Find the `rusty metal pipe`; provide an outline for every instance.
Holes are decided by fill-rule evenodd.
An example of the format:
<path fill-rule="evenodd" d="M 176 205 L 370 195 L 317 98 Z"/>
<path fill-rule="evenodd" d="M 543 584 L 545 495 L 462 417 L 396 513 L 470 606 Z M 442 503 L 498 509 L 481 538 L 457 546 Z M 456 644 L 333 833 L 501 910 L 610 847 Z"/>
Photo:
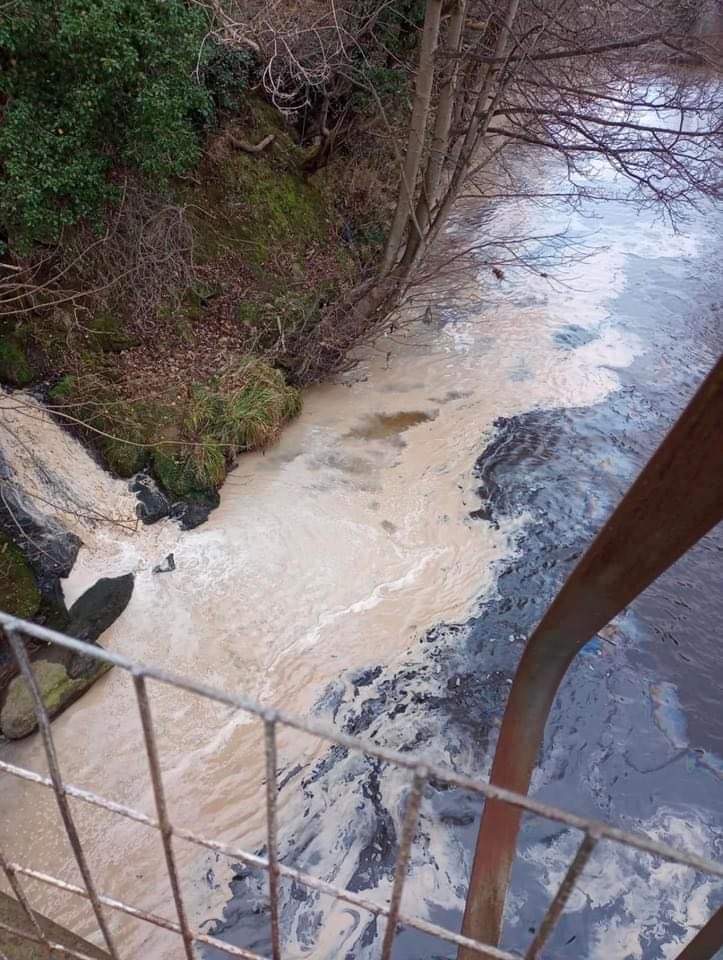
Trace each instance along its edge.
<path fill-rule="evenodd" d="M 543 741 L 546 721 L 559 686 L 576 654 L 606 624 L 723 518 L 723 360 L 722 356 L 560 590 L 528 642 L 510 691 L 491 772 L 491 784 L 525 794 Z M 498 800 L 487 799 L 477 840 L 462 930 L 465 936 L 491 944 L 499 944 L 505 900 L 522 811 Z M 474 960 L 474 954 L 461 946 L 457 960 Z"/>
<path fill-rule="evenodd" d="M 716 912 L 677 956 L 675 960 L 712 960 L 723 944 L 723 905 Z"/>

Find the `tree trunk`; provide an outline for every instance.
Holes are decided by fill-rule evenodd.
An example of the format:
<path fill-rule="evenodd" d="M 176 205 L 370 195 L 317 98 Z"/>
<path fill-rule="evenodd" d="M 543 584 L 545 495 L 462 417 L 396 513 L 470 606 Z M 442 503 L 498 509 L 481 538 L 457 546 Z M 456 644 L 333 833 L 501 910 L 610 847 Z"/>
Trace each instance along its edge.
<path fill-rule="evenodd" d="M 475 103 L 474 112 L 460 150 L 454 171 L 436 212 L 432 223 L 425 236 L 410 241 L 415 249 L 411 256 L 405 256 L 406 274 L 410 275 L 421 260 L 430 244 L 434 241 L 445 223 L 470 170 L 471 163 L 487 132 L 495 106 L 501 94 L 501 86 L 495 90 L 501 63 L 507 55 L 510 45 L 511 32 L 519 10 L 520 0 L 509 0 L 504 21 L 499 32 L 493 60 L 482 74 L 474 97 Z"/>
<path fill-rule="evenodd" d="M 395 213 L 385 250 L 382 272 L 387 275 L 396 263 L 409 219 L 414 217 L 414 198 L 424 145 L 429 115 L 443 0 L 427 0 L 425 17 L 416 83 L 415 99 L 410 124 L 408 141 Z"/>
<path fill-rule="evenodd" d="M 430 153 L 424 177 L 422 193 L 416 205 L 417 232 L 410 232 L 401 263 L 401 273 L 405 275 L 420 246 L 425 243 L 424 238 L 428 230 L 434 206 L 439 195 L 442 173 L 448 156 L 450 135 L 455 108 L 457 82 L 460 68 L 460 45 L 465 24 L 466 0 L 457 0 L 444 44 L 445 64 Z"/>
<path fill-rule="evenodd" d="M 427 230 L 431 217 L 431 211 L 438 196 L 441 176 L 448 153 L 451 126 L 454 110 L 457 84 L 460 67 L 460 48 L 464 26 L 467 5 L 466 0 L 457 0 L 450 22 L 444 49 L 446 59 L 445 72 L 441 88 L 430 155 L 424 179 L 424 190 L 417 209 L 417 218 L 423 234 Z"/>

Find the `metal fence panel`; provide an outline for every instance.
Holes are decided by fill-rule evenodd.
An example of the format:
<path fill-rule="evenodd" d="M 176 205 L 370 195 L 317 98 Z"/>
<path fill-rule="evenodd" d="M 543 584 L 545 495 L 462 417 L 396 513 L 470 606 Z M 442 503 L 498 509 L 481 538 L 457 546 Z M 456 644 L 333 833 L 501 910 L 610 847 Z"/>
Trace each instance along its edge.
<path fill-rule="evenodd" d="M 101 936 L 113 959 L 119 956 L 107 919 L 116 911 L 178 935 L 187 958 L 194 957 L 193 944 L 204 944 L 245 960 L 283 960 L 283 935 L 280 911 L 280 881 L 284 878 L 364 910 L 386 921 L 381 950 L 382 960 L 390 959 L 398 926 L 409 927 L 493 960 L 521 960 L 520 955 L 444 928 L 403 909 L 403 892 L 425 787 L 430 779 L 464 789 L 581 831 L 583 840 L 525 956 L 535 958 L 548 940 L 597 842 L 603 839 L 680 864 L 713 877 L 723 878 L 723 865 L 705 857 L 552 806 L 430 762 L 418 755 L 394 751 L 342 733 L 330 726 L 263 707 L 244 696 L 217 690 L 194 680 L 133 662 L 126 657 L 0 613 L 0 625 L 4 628 L 33 697 L 39 727 L 48 760 L 49 778 L 0 759 L 0 771 L 53 791 L 84 885 L 71 884 L 27 865 L 0 859 L 0 864 L 20 902 L 31 909 L 19 881 L 22 876 L 88 899 L 93 907 Z M 277 728 L 290 727 L 408 771 L 410 782 L 389 902 L 381 902 L 343 888 L 278 861 L 277 793 Z M 250 713 L 263 722 L 266 752 L 266 788 L 267 856 L 262 856 L 204 836 L 170 821 L 161 775 L 161 764 L 146 688 L 148 678 Z M 49 642 L 111 664 L 129 673 L 135 687 L 157 816 L 153 817 L 63 781 L 47 713 L 34 677 L 22 637 L 30 637 Z M 185 911 L 173 845 L 174 839 L 187 841 L 263 870 L 268 874 L 272 949 L 271 959 L 191 928 Z M 170 920 L 96 890 L 70 810 L 69 797 L 156 830 L 161 838 L 177 919 Z M 10 931 L 43 944 L 41 930 L 30 934 Z M 698 936 L 704 938 L 717 930 L 714 917 L 711 925 Z M 65 955 L 85 960 L 81 955 L 50 943 L 51 948 L 65 950 Z M 698 960 L 700 954 L 688 953 L 685 959 Z"/>

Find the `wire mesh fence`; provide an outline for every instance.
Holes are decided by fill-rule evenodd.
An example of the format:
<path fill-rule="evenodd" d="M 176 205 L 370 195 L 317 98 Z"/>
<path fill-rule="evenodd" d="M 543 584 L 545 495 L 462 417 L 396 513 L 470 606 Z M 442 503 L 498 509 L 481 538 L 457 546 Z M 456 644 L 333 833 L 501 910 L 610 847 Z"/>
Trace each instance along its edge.
<path fill-rule="evenodd" d="M 582 840 L 525 953 L 524 960 L 535 960 L 548 942 L 572 892 L 599 841 L 605 840 L 682 865 L 710 877 L 723 878 L 723 863 L 571 813 L 430 762 L 417 755 L 402 753 L 342 733 L 332 727 L 262 706 L 239 694 L 227 693 L 160 669 L 136 663 L 121 655 L 0 613 L 0 619 L 33 702 L 48 766 L 49 777 L 0 759 L 0 772 L 52 790 L 82 881 L 80 886 L 6 858 L 0 849 L 0 868 L 30 924 L 24 931 L 0 921 L 0 929 L 40 945 L 47 955 L 92 960 L 84 953 L 53 941 L 38 922 L 23 886 L 27 878 L 89 900 L 106 950 L 113 960 L 121 960 L 122 952 L 108 920 L 115 911 L 178 935 L 186 960 L 196 957 L 196 945 L 212 946 L 228 956 L 257 960 L 284 960 L 280 887 L 282 880 L 290 880 L 340 902 L 355 906 L 385 921 L 380 960 L 391 960 L 397 929 L 407 927 L 494 960 L 520 960 L 521 954 L 476 941 L 424 919 L 404 905 L 404 888 L 426 784 L 431 782 L 456 787 L 581 831 Z M 277 732 L 287 726 L 348 750 L 399 767 L 408 774 L 410 787 L 401 829 L 391 891 L 386 903 L 331 883 L 280 861 L 277 818 L 278 780 Z M 265 857 L 203 835 L 170 821 L 158 746 L 147 688 L 150 679 L 250 714 L 263 723 L 266 771 L 265 797 L 267 837 Z M 47 712 L 25 644 L 26 636 L 50 643 L 125 670 L 131 676 L 138 707 L 156 812 L 154 817 L 64 781 Z M 186 841 L 264 871 L 267 876 L 271 935 L 271 958 L 234 945 L 192 927 L 182 893 L 174 841 Z M 176 919 L 171 920 L 101 892 L 95 884 L 72 813 L 70 799 L 88 804 L 158 831 L 161 839 Z M 696 942 L 711 942 L 721 918 L 720 910 L 680 955 L 689 960 L 713 956 L 711 952 L 690 953 Z"/>

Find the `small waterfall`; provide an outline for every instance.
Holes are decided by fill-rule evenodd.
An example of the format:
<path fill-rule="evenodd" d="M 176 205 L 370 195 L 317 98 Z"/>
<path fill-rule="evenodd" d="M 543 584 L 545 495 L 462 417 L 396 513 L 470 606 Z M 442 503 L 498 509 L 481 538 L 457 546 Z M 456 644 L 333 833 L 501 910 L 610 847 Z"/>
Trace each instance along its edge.
<path fill-rule="evenodd" d="M 66 538 L 71 535 L 80 539 L 87 547 L 92 548 L 95 533 L 102 524 L 110 524 L 126 535 L 135 534 L 137 527 L 135 499 L 124 482 L 113 478 L 98 465 L 85 447 L 53 419 L 41 403 L 24 391 L 9 393 L 3 390 L 0 394 L 0 466 L 6 530 L 12 536 L 12 524 L 44 530 L 46 538 Z"/>

